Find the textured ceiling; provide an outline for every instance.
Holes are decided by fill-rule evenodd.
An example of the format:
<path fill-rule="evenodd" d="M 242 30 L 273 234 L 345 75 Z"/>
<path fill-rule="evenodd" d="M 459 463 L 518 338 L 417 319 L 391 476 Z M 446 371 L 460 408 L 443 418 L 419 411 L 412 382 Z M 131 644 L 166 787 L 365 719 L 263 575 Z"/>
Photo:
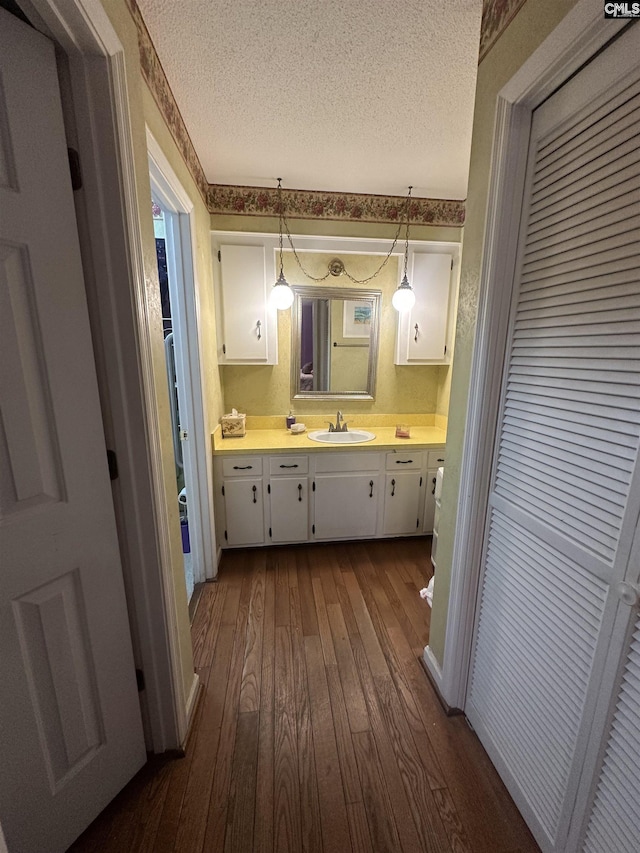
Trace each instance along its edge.
<path fill-rule="evenodd" d="M 280 175 L 286 188 L 403 196 L 409 183 L 418 197 L 464 199 L 466 195 L 482 0 L 211 0 L 136 0 L 142 14 L 209 183 L 270 187 Z"/>

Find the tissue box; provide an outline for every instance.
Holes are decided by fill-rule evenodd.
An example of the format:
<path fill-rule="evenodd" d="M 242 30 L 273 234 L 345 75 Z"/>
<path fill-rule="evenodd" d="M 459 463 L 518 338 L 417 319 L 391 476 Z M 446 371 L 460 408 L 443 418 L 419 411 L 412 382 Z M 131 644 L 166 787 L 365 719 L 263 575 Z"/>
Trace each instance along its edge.
<path fill-rule="evenodd" d="M 222 438 L 239 437 L 244 437 L 246 433 L 246 414 L 234 413 L 223 415 L 221 419 Z"/>

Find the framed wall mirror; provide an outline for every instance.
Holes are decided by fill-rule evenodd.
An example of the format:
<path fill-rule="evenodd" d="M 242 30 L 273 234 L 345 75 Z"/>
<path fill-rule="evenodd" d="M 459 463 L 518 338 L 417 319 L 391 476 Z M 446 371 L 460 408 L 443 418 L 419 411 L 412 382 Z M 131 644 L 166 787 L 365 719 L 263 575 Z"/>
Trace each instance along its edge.
<path fill-rule="evenodd" d="M 294 298 L 292 321 L 291 399 L 341 400 L 346 399 L 374 400 L 378 351 L 381 291 L 341 288 L 293 286 Z"/>

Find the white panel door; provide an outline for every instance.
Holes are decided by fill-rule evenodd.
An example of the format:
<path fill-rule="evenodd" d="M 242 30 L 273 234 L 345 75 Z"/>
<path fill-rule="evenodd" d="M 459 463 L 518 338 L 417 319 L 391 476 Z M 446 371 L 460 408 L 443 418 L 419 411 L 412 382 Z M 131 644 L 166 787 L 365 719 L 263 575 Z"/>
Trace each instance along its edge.
<path fill-rule="evenodd" d="M 88 319 L 53 47 L 46 38 L 0 9 L 0 550 L 2 557 L 0 567 L 0 819 L 10 853 L 53 853 L 64 851 L 146 761 Z"/>
<path fill-rule="evenodd" d="M 626 578 L 637 519 L 640 476 L 637 463 L 640 428 L 640 157 L 638 145 L 640 130 L 640 27 L 633 27 L 535 111 L 532 127 L 519 251 L 486 532 L 467 714 L 544 851 L 565 851 L 578 785 L 589 750 L 599 748 L 588 740 L 619 603 L 616 586 Z"/>

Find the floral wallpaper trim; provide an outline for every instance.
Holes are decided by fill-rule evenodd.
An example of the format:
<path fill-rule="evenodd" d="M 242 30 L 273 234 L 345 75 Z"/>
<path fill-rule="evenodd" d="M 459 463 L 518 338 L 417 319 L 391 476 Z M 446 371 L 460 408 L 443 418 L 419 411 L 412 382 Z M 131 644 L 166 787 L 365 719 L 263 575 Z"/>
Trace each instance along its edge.
<path fill-rule="evenodd" d="M 395 223 L 404 221 L 406 198 L 402 196 L 391 196 L 283 189 L 282 193 L 285 216 L 293 218 Z M 278 216 L 278 197 L 276 188 L 245 187 L 210 184 L 208 206 L 211 214 L 259 215 Z M 465 206 L 464 201 L 420 198 L 411 198 L 409 214 L 411 224 L 460 227 L 464 224 Z"/>
<path fill-rule="evenodd" d="M 484 0 L 481 26 L 479 56 L 479 64 L 483 60 L 527 0 Z"/>
<path fill-rule="evenodd" d="M 236 215 L 278 215 L 276 188 L 244 187 L 210 184 L 207 180 L 136 0 L 125 0 L 137 30 L 141 70 L 144 78 L 183 158 L 211 214 Z M 393 223 L 403 221 L 405 213 L 405 198 L 363 194 L 354 194 L 284 189 L 283 198 L 286 215 L 294 218 Z M 464 201 L 417 198 L 412 198 L 410 210 L 410 221 L 414 224 L 461 227 L 464 223 L 465 208 Z"/>
<path fill-rule="evenodd" d="M 135 0 L 125 0 L 137 29 L 141 71 L 181 155 L 191 174 L 206 204 L 208 194 L 208 182 L 167 79 L 154 45 L 138 6 Z"/>

